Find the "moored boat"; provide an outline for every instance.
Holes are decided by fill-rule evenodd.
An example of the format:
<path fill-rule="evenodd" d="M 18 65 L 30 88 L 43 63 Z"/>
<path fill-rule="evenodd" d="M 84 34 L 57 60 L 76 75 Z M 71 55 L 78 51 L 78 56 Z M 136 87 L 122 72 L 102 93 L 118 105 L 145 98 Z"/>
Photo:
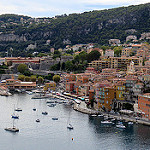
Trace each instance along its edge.
<path fill-rule="evenodd" d="M 70 124 L 68 124 L 67 128 L 69 129 L 73 129 L 73 126 Z"/>
<path fill-rule="evenodd" d="M 17 119 L 19 119 L 19 116 L 14 114 L 13 113 L 12 118 Z"/>
<path fill-rule="evenodd" d="M 50 107 L 55 107 L 57 105 L 55 104 L 49 104 L 51 105 L 46 105 Z"/>
<path fill-rule="evenodd" d="M 15 127 L 11 127 L 13 128 L 5 128 L 6 131 L 15 132 L 19 132 L 19 129 Z"/>
<path fill-rule="evenodd" d="M 53 120 L 57 120 L 59 119 L 55 117 L 53 118 L 51 119 Z"/>
<path fill-rule="evenodd" d="M 45 111 L 46 112 L 42 112 L 43 115 L 47 115 L 49 113 Z"/>
<path fill-rule="evenodd" d="M 36 108 L 33 108 L 33 111 L 36 111 Z"/>
<path fill-rule="evenodd" d="M 101 121 L 101 124 L 110 125 L 114 124 L 110 121 L 108 120 L 104 120 L 106 121 Z"/>
<path fill-rule="evenodd" d="M 131 122 L 128 122 L 128 125 L 133 125 L 133 122 L 129 121 Z"/>
<path fill-rule="evenodd" d="M 122 122 L 120 122 L 115 126 L 118 128 L 126 129 L 124 128 L 126 128 L 125 124 L 124 126 Z"/>
<path fill-rule="evenodd" d="M 20 108 L 16 108 L 15 111 L 22 111 L 22 109 Z"/>
<path fill-rule="evenodd" d="M 36 122 L 40 122 L 40 119 L 36 119 Z"/>

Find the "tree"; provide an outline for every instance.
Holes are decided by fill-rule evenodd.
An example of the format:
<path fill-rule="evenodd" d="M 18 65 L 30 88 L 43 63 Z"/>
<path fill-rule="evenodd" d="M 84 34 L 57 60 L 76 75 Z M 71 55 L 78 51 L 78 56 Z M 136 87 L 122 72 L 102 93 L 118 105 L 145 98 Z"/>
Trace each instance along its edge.
<path fill-rule="evenodd" d="M 22 73 L 23 75 L 25 71 L 27 71 L 28 68 L 27 65 L 23 64 L 19 64 L 17 68 L 18 72 Z"/>
<path fill-rule="evenodd" d="M 25 77 L 24 75 L 19 75 L 18 78 L 18 80 L 24 81 Z"/>
<path fill-rule="evenodd" d="M 31 78 L 27 76 L 25 76 L 25 81 L 28 82 L 32 79 Z"/>
<path fill-rule="evenodd" d="M 65 64 L 65 69 L 69 71 L 72 71 L 73 69 L 73 65 L 72 61 L 67 61 Z"/>
<path fill-rule="evenodd" d="M 117 47 L 116 47 L 112 50 L 114 50 L 114 54 L 116 57 L 120 57 L 121 56 L 122 48 L 121 46 Z"/>
<path fill-rule="evenodd" d="M 81 51 L 83 52 L 79 53 L 79 57 L 82 63 L 83 63 L 83 61 L 87 59 L 87 53 L 85 51 Z"/>
<path fill-rule="evenodd" d="M 34 82 L 36 82 L 36 76 L 34 75 L 31 76 L 31 81 Z"/>
<path fill-rule="evenodd" d="M 60 76 L 58 75 L 54 75 L 53 77 L 53 81 L 57 83 L 60 81 Z"/>
<path fill-rule="evenodd" d="M 44 80 L 43 77 L 39 76 L 38 79 L 38 83 L 41 84 L 42 84 Z"/>
<path fill-rule="evenodd" d="M 101 54 L 96 50 L 92 51 L 87 55 L 87 57 L 88 62 L 95 61 L 93 60 L 98 60 L 100 58 Z"/>

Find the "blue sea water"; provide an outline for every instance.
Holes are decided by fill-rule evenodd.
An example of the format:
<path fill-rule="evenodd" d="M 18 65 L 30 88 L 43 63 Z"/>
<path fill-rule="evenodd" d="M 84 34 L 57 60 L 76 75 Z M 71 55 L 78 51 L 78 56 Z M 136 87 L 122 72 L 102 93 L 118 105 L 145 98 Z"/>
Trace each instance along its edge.
<path fill-rule="evenodd" d="M 41 100 L 31 99 L 32 95 L 22 94 L 14 94 L 13 96 L 5 97 L 1 96 L 0 99 L 0 150 L 150 150 L 150 127 L 136 124 L 125 129 L 119 129 L 114 126 L 110 127 L 100 126 L 100 118 L 96 117 L 89 117 L 89 115 L 80 113 L 76 111 L 74 111 L 71 107 L 67 107 L 63 104 L 57 104 L 56 107 L 48 107 L 44 99 Z M 22 108 L 24 110 L 21 112 L 17 112 L 19 119 L 15 121 L 15 125 L 21 130 L 17 133 L 12 133 L 4 130 L 5 127 L 12 127 L 12 121 L 11 116 L 14 111 L 14 105 Z M 74 127 L 74 130 L 67 130 L 67 124 L 69 120 Z M 49 115 L 42 115 L 42 111 L 47 111 Z M 35 120 L 39 117 L 40 121 L 38 124 Z M 58 117 L 58 120 L 52 120 L 53 117 Z M 31 110 L 36 106 L 37 111 Z"/>

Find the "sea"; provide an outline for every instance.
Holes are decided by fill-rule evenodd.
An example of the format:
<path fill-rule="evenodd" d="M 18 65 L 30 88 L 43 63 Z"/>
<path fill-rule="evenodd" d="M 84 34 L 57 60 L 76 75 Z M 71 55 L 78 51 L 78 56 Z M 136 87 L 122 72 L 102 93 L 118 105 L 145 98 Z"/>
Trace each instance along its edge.
<path fill-rule="evenodd" d="M 58 104 L 54 107 L 47 106 L 46 99 L 30 99 L 34 95 L 29 95 L 25 93 L 17 93 L 7 97 L 3 96 L 0 96 L 0 150 L 150 150 L 150 127 L 138 124 L 135 124 L 130 126 L 126 124 L 126 129 L 120 129 L 115 126 L 116 125 L 110 126 L 101 125 L 101 118 L 97 117 L 92 117 L 86 114 L 81 113 L 72 109 L 73 107 L 62 104 Z M 19 128 L 19 132 L 15 133 L 3 130 L 7 127 L 12 127 L 13 123 L 11 116 L 14 112 L 14 108 L 19 107 L 23 110 L 20 112 L 15 112 L 15 114 L 19 115 L 19 119 L 15 119 L 14 123 L 17 128 Z M 72 130 L 67 129 L 68 122 L 73 125 L 74 129 Z M 42 112 L 48 111 L 48 115 L 43 115 Z M 55 116 L 59 120 L 52 120 Z M 33 111 L 34 106 L 38 110 Z M 40 119 L 40 122 L 36 122 L 36 119 Z"/>

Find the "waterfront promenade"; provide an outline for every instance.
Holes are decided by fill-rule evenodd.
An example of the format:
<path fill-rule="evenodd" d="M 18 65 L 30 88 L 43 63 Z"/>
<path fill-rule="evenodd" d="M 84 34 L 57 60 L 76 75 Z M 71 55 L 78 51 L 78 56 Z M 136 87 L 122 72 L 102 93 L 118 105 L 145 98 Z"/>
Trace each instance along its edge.
<path fill-rule="evenodd" d="M 90 114 L 102 114 L 106 116 L 114 118 L 114 119 L 123 120 L 127 122 L 132 121 L 132 122 L 141 124 L 150 126 L 150 121 L 145 120 L 141 118 L 138 118 L 138 119 L 134 117 L 125 115 L 121 115 L 113 113 L 108 113 L 100 111 L 97 111 L 87 108 L 86 103 L 83 101 L 82 100 L 80 104 L 74 103 L 74 107 L 73 105 L 74 110 L 76 110 L 83 113 Z"/>

